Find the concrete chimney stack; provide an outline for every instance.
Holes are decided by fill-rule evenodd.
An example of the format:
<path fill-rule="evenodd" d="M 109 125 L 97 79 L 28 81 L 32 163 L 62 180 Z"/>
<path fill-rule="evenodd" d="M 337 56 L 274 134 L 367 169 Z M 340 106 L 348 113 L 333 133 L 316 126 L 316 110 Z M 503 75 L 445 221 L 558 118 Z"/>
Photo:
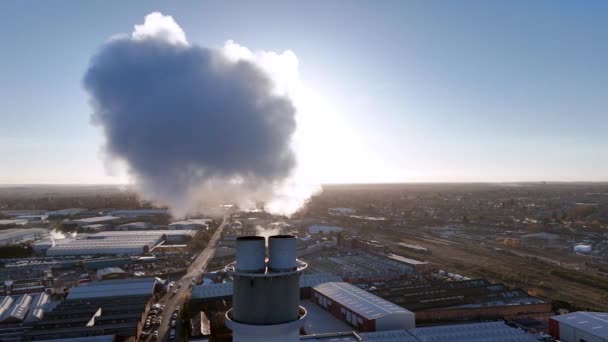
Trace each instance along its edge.
<path fill-rule="evenodd" d="M 269 238 L 268 263 L 265 258 L 265 242 L 263 237 L 257 236 L 238 237 L 236 247 L 237 251 L 236 262 L 226 267 L 226 271 L 233 275 L 233 308 L 226 313 L 226 324 L 233 332 L 233 342 L 294 342 L 299 341 L 299 330 L 303 326 L 306 313 L 305 309 L 300 307 L 299 296 L 300 291 L 299 280 L 301 274 L 307 265 L 296 259 L 296 237 L 289 235 L 276 235 Z"/>

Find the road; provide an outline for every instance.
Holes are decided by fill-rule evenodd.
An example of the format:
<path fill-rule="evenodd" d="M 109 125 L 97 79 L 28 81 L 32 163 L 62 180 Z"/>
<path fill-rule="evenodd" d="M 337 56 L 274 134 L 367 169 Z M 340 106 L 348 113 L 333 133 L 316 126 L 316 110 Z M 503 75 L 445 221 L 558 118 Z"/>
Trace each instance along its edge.
<path fill-rule="evenodd" d="M 213 256 L 222 232 L 228 222 L 228 215 L 226 215 L 220 225 L 214 233 L 205 249 L 199 254 L 189 267 L 187 272 L 181 279 L 170 279 L 175 281 L 176 286 L 161 298 L 159 302 L 165 306 L 165 310 L 162 314 L 162 324 L 158 327 L 159 341 L 168 341 L 169 335 L 171 316 L 177 306 L 182 307 L 191 289 L 190 285 L 193 277 L 199 280 L 201 275 L 206 271 L 206 267 Z M 175 341 L 186 341 L 188 337 L 178 335 Z M 175 289 L 180 282 L 182 285 L 177 294 L 173 294 Z M 178 332 L 184 329 L 177 329 Z"/>

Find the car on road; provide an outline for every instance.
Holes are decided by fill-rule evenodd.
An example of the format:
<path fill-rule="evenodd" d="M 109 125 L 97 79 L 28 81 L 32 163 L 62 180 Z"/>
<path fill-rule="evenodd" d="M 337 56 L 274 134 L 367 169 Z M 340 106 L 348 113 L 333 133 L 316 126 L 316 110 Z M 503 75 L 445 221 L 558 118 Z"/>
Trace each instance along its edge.
<path fill-rule="evenodd" d="M 177 288 L 173 293 L 173 295 L 175 295 L 179 293 L 179 291 Z"/>
<path fill-rule="evenodd" d="M 152 338 L 153 340 L 157 340 L 159 335 L 157 330 L 152 333 Z"/>
<path fill-rule="evenodd" d="M 175 329 L 171 329 L 169 333 L 169 340 L 174 340 L 176 336 L 176 331 Z"/>

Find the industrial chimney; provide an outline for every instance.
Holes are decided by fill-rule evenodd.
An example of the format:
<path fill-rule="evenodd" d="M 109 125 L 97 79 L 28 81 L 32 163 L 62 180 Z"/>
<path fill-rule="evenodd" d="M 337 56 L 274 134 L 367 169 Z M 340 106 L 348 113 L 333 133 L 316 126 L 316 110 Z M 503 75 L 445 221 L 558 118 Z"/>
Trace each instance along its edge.
<path fill-rule="evenodd" d="M 256 341 L 277 342 L 292 342 L 299 341 L 299 331 L 304 323 L 306 312 L 304 308 L 300 307 L 300 298 L 299 277 L 307 265 L 296 259 L 296 237 L 289 235 L 275 235 L 268 238 L 268 261 L 265 257 L 265 241 L 263 237 L 257 236 L 238 237 L 236 243 L 236 262 L 227 266 L 226 270 L 233 275 L 233 308 L 226 313 L 226 324 L 233 332 L 233 342 L 252 342 Z"/>

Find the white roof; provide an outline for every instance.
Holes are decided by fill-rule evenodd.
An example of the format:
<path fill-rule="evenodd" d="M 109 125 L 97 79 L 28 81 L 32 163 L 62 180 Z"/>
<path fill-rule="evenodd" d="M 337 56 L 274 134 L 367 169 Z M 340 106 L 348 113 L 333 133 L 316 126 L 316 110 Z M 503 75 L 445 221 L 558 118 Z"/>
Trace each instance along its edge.
<path fill-rule="evenodd" d="M 605 339 L 608 338 L 608 312 L 587 312 L 580 311 L 551 317 L 551 319 L 583 331 L 595 336 L 601 337 Z"/>
<path fill-rule="evenodd" d="M 397 261 L 412 265 L 424 265 L 428 264 L 428 262 L 420 261 L 413 259 L 408 258 L 398 255 L 393 254 L 389 254 L 389 258 L 390 258 Z"/>
<path fill-rule="evenodd" d="M 189 220 L 178 221 L 170 223 L 169 225 L 202 225 L 204 226 L 209 224 L 212 220 L 213 219 L 187 219 Z"/>
<path fill-rule="evenodd" d="M 100 216 L 96 217 L 86 218 L 73 220 L 72 222 L 83 223 L 94 223 L 110 221 L 121 219 L 119 217 L 111 216 Z"/>
<path fill-rule="evenodd" d="M 21 224 L 26 224 L 27 222 L 27 220 L 21 219 L 2 219 L 4 220 L 0 220 L 0 225 L 4 225 Z"/>
<path fill-rule="evenodd" d="M 354 312 L 368 319 L 374 319 L 385 316 L 395 314 L 414 314 L 409 311 L 401 307 L 359 288 L 350 284 L 342 282 L 328 282 L 313 287 L 314 290 Z"/>
<path fill-rule="evenodd" d="M 150 226 L 150 224 L 146 222 L 133 222 L 124 224 L 116 226 L 119 227 L 132 227 L 130 226 L 144 228 Z"/>

